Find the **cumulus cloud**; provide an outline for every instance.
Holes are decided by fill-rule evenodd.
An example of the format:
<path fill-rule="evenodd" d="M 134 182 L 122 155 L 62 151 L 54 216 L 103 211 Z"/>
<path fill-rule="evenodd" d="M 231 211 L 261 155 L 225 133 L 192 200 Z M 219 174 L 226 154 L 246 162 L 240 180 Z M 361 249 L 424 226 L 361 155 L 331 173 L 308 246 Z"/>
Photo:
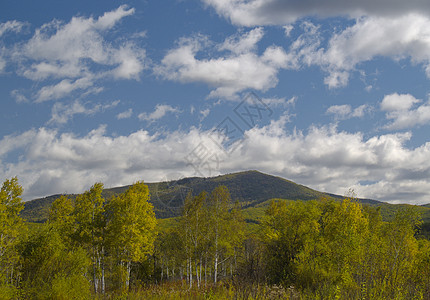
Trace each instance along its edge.
<path fill-rule="evenodd" d="M 219 55 L 208 58 L 196 58 L 214 43 L 209 41 L 207 37 L 199 36 L 181 39 L 176 48 L 170 50 L 155 69 L 156 74 L 166 79 L 182 82 L 203 82 L 214 88 L 208 97 L 235 98 L 237 93 L 246 89 L 251 89 L 264 91 L 275 86 L 278 82 L 277 75 L 281 68 L 294 68 L 290 62 L 290 56 L 279 46 L 270 46 L 259 56 L 255 51 L 258 41 L 263 37 L 263 30 L 259 27 L 248 32 L 228 38 L 222 43 L 213 47 L 220 51 Z"/>
<path fill-rule="evenodd" d="M 409 94 L 401 94 L 393 93 L 395 94 L 386 95 L 380 104 L 381 110 L 386 112 L 386 118 L 391 121 L 385 128 L 395 130 L 407 129 L 423 125 L 430 124 L 430 101 L 417 106 L 416 104 L 422 103 L 422 100 L 417 99 Z"/>
<path fill-rule="evenodd" d="M 370 107 L 369 106 L 365 104 L 360 106 L 353 109 L 352 109 L 351 105 L 345 105 L 336 105 L 330 106 L 325 113 L 333 115 L 336 120 L 344 120 L 356 117 L 359 118 L 363 117 L 370 109 Z"/>
<path fill-rule="evenodd" d="M 252 0 L 248 1 L 232 0 L 201 0 L 206 4 L 214 8 L 218 14 L 226 18 L 233 24 L 243 26 L 278 25 L 285 25 L 307 16 L 327 17 L 344 16 L 354 18 L 367 15 L 368 16 L 398 17 L 400 15 L 411 13 L 421 13 L 430 16 L 430 5 L 427 1 L 415 0 L 408 1 L 398 0 L 376 0 L 354 1 L 332 0 L 321 1 L 317 0 L 302 1 L 286 0 Z"/>
<path fill-rule="evenodd" d="M 385 111 L 406 111 L 410 109 L 414 104 L 421 102 L 421 100 L 416 99 L 416 98 L 409 94 L 404 94 L 392 93 L 394 94 L 387 95 L 384 97 L 380 105 L 382 110 Z"/>
<path fill-rule="evenodd" d="M 378 17 L 364 17 L 356 20 L 355 24 L 335 34 L 330 38 L 326 47 L 322 47 L 322 38 L 318 27 L 307 22 L 303 22 L 304 32 L 290 47 L 289 54 L 294 56 L 297 62 L 302 66 L 308 66 L 315 65 L 319 66 L 328 73 L 324 81 L 331 88 L 343 87 L 348 83 L 351 72 L 355 70 L 358 64 L 370 61 L 379 56 L 388 57 L 394 60 L 409 59 L 413 63 L 423 65 L 428 77 L 430 77 L 430 17 L 411 13 L 396 18 Z"/>
<path fill-rule="evenodd" d="M 127 119 L 131 117 L 133 113 L 133 111 L 131 108 L 127 110 L 118 114 L 117 114 L 116 118 L 119 120 L 123 119 Z"/>
<path fill-rule="evenodd" d="M 102 79 L 133 79 L 138 80 L 140 74 L 144 68 L 145 51 L 134 44 L 131 39 L 121 40 L 120 44 L 114 40 L 110 40 L 106 38 L 108 32 L 114 28 L 122 19 L 133 14 L 135 9 L 122 5 L 115 10 L 108 12 L 97 18 L 74 17 L 67 23 L 57 20 L 47 23 L 36 29 L 34 34 L 29 40 L 14 47 L 13 51 L 9 49 L 9 60 L 17 64 L 19 74 L 42 85 L 40 89 L 35 93 L 35 99 L 39 102 L 59 99 L 79 90 L 84 93 L 95 86 Z"/>
<path fill-rule="evenodd" d="M 264 35 L 263 29 L 260 27 L 252 30 L 242 35 L 237 35 L 229 37 L 219 47 L 220 50 L 228 50 L 233 53 L 238 54 L 249 52 L 255 50 L 258 43 Z"/>
<path fill-rule="evenodd" d="M 182 112 L 177 108 L 173 107 L 169 105 L 166 105 L 158 104 L 153 112 L 149 114 L 147 113 L 143 113 L 139 114 L 138 118 L 141 120 L 147 121 L 149 122 L 153 122 L 162 118 L 167 114 L 170 113 L 174 113 L 176 114 Z"/>
<path fill-rule="evenodd" d="M 55 103 L 52 108 L 52 113 L 51 119 L 47 122 L 50 123 L 63 124 L 67 123 L 71 119 L 72 119 L 74 115 L 80 114 L 87 115 L 93 115 L 99 112 L 115 107 L 119 104 L 118 100 L 108 104 L 98 104 L 90 106 L 86 106 L 86 105 L 81 103 L 81 102 L 77 100 L 70 104 L 64 104 L 60 102 Z"/>
<path fill-rule="evenodd" d="M 272 121 L 269 125 L 248 130 L 243 140 L 238 140 L 236 150 L 228 155 L 213 142 L 213 132 L 192 128 L 187 131 L 164 132 L 151 134 L 143 130 L 136 131 L 128 135 L 112 137 L 106 134 L 106 128 L 103 126 L 83 136 L 76 135 L 43 128 L 30 130 L 19 135 L 3 137 L 0 141 L 0 160 L 17 151 L 23 152 L 21 157 L 15 161 L 0 164 L 0 177 L 5 178 L 19 174 L 20 181 L 24 186 L 26 199 L 50 194 L 66 192 L 81 192 L 97 181 L 102 181 L 108 186 L 125 185 L 137 180 L 156 181 L 171 173 L 179 173 L 185 176 L 194 176 L 197 170 L 205 176 L 209 176 L 241 170 L 245 167 L 281 176 L 323 191 L 342 194 L 353 186 L 360 197 L 369 197 L 387 201 L 407 201 L 415 203 L 428 202 L 430 186 L 430 142 L 411 149 L 404 145 L 412 137 L 411 133 L 388 134 L 364 138 L 363 134 L 339 131 L 335 126 L 311 127 L 305 132 L 296 131 L 290 132 L 285 129 L 287 118 Z M 204 150 L 208 157 L 217 158 L 209 161 L 199 161 L 190 167 L 189 158 L 196 149 Z"/>
<path fill-rule="evenodd" d="M 64 79 L 58 83 L 53 85 L 49 85 L 45 86 L 38 91 L 36 97 L 36 102 L 42 102 L 50 100 L 54 100 L 62 98 L 67 95 L 77 90 L 84 91 L 89 87 L 93 86 L 94 82 L 91 78 L 83 77 L 85 78 L 80 78 L 73 81 L 68 79 Z"/>

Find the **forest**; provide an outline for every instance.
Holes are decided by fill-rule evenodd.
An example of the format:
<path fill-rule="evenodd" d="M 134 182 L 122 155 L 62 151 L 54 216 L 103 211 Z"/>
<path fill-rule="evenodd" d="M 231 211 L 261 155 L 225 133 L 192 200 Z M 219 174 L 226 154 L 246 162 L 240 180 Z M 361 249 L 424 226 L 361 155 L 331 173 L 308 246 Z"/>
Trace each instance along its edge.
<path fill-rule="evenodd" d="M 63 195 L 52 203 L 46 222 L 38 224 L 24 220 L 21 215 L 24 205 L 21 197 L 23 190 L 16 177 L 4 181 L 0 193 L 0 299 L 430 299 L 430 242 L 422 229 L 423 222 L 419 211 L 412 206 L 401 206 L 389 220 L 382 219 L 380 208 L 362 204 L 352 196 L 339 200 L 322 197 L 318 200 L 296 201 L 273 200 L 268 206 L 259 222 L 246 222 L 240 202 L 232 198 L 227 187 L 221 185 L 195 195 L 189 191 L 179 217 L 161 220 L 156 218 L 147 184 L 138 181 L 123 192 L 105 199 L 102 194 L 104 184 L 96 183 L 87 191 L 72 199 Z"/>

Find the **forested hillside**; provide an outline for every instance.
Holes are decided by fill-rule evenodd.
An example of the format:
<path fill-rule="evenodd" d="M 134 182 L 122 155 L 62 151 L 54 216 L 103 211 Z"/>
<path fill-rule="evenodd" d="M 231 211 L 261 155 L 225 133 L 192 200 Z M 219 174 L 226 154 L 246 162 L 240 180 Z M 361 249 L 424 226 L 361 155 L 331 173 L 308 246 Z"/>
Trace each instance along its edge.
<path fill-rule="evenodd" d="M 147 183 L 150 194 L 150 201 L 153 205 L 157 218 L 178 217 L 181 213 L 181 209 L 184 203 L 185 198 L 189 191 L 196 195 L 204 191 L 210 191 L 220 185 L 226 186 L 229 189 L 232 199 L 241 203 L 242 207 L 253 207 L 261 203 L 274 198 L 297 200 L 314 200 L 323 197 L 338 199 L 342 199 L 341 196 L 319 192 L 279 177 L 273 176 L 256 171 L 241 172 L 209 178 L 194 177 L 166 182 Z M 55 195 L 26 202 L 22 216 L 26 219 L 33 222 L 44 222 L 47 218 L 49 207 L 55 199 L 59 198 L 62 195 Z M 123 193 L 129 186 L 104 189 L 102 195 L 107 198 L 117 194 Z M 361 200 L 367 203 L 376 204 L 381 203 L 373 200 Z M 77 195 L 66 195 L 73 199 Z"/>
<path fill-rule="evenodd" d="M 361 201 L 352 196 L 340 199 L 287 182 L 294 189 L 289 193 L 291 199 L 255 200 L 255 204 L 246 200 L 249 190 L 240 201 L 234 199 L 228 187 L 221 184 L 243 176 L 262 182 L 264 174 L 253 172 L 235 174 L 213 178 L 219 185 L 205 185 L 209 190 L 188 191 L 179 209 L 180 214 L 173 218 L 157 219 L 148 186 L 142 182 L 114 190 L 103 190 L 103 183 L 97 183 L 80 195 L 55 197 L 50 205 L 44 207 L 47 211 L 46 221 L 38 224 L 25 221 L 21 215 L 24 205 L 21 199 L 22 189 L 16 177 L 4 182 L 0 194 L 0 299 L 196 299 L 430 299 L 430 244 L 422 215 L 428 208 L 408 205 L 392 206 L 377 205 L 377 201 Z M 205 180 L 192 178 L 180 181 L 184 184 L 194 181 L 195 187 Z M 272 183 L 263 181 L 262 185 L 268 189 L 276 187 Z M 297 196 L 302 191 L 309 198 L 301 199 Z M 250 191 L 260 195 L 256 184 Z M 240 189 L 230 184 L 236 194 Z M 276 183 L 281 184 L 283 180 L 275 177 Z M 281 187 L 275 191 L 287 191 Z M 256 183 L 249 179 L 248 184 Z"/>

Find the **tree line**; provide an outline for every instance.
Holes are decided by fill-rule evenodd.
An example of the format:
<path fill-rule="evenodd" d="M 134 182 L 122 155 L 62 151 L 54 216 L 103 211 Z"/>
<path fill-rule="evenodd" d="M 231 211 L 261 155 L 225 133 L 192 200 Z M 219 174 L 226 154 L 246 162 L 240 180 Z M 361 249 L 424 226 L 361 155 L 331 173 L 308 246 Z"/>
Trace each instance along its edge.
<path fill-rule="evenodd" d="M 399 209 L 391 221 L 383 221 L 379 209 L 362 205 L 353 198 L 347 198 L 342 201 L 323 199 L 316 201 L 272 201 L 260 223 L 251 231 L 242 214 L 240 204 L 232 200 L 226 186 L 219 186 L 209 193 L 203 192 L 197 195 L 190 193 L 186 197 L 181 216 L 175 219 L 168 229 L 159 230 L 147 185 L 138 181 L 125 192 L 107 199 L 102 196 L 103 184 L 97 183 L 73 200 L 65 196 L 58 197 L 50 208 L 48 220 L 43 224 L 26 223 L 20 216 L 23 206 L 21 195 L 23 191 L 16 177 L 3 183 L 0 193 L 0 299 L 91 299 L 95 296 L 124 295 L 135 289 L 175 282 L 187 289 L 205 290 L 222 285 L 231 291 L 231 299 L 259 299 L 267 296 L 268 287 L 277 287 L 282 298 L 328 299 L 430 299 L 430 242 L 418 233 L 423 220 L 412 206 Z"/>

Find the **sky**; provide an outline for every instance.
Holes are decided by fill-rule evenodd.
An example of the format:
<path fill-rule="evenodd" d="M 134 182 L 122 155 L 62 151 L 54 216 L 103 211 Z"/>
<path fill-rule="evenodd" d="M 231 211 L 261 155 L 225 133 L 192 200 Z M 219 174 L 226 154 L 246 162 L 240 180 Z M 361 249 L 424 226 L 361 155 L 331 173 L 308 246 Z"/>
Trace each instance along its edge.
<path fill-rule="evenodd" d="M 109 187 L 127 185 L 139 180 L 154 182 L 193 176 L 209 177 L 245 170 L 256 170 L 285 178 L 321 191 L 343 195 L 352 188 L 358 197 L 397 203 L 425 204 L 430 202 L 430 2 L 419 0 L 305 0 L 213 0 L 111 1 L 5 0 L 0 2 L 0 181 L 16 176 L 24 189 L 23 199 L 27 200 L 59 193 L 81 193 L 98 181 Z"/>

